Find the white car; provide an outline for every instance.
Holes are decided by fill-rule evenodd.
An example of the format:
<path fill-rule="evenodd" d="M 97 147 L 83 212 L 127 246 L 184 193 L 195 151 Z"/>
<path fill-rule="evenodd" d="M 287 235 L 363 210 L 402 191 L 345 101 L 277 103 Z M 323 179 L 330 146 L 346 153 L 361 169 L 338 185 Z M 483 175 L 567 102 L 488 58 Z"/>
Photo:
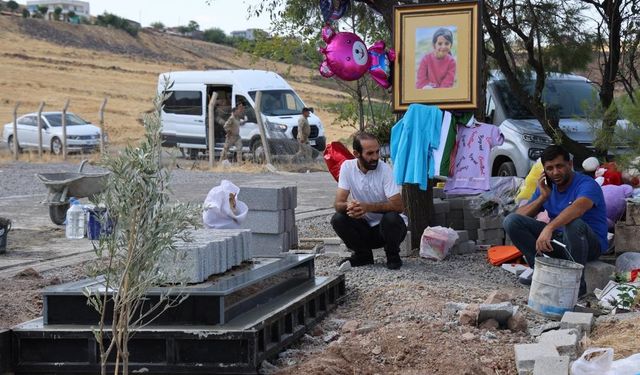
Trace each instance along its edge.
<path fill-rule="evenodd" d="M 100 143 L 101 131 L 99 127 L 91 124 L 73 113 L 66 112 L 66 126 L 67 152 L 71 152 L 92 151 L 100 147 Z M 62 153 L 62 112 L 43 112 L 41 117 L 42 133 L 42 146 L 44 150 L 49 150 L 52 154 L 59 155 Z M 37 113 L 30 113 L 17 118 L 18 148 L 19 152 L 27 148 L 38 148 L 38 132 Z M 4 125 L 2 136 L 3 141 L 7 143 L 10 148 L 13 152 L 15 136 L 14 138 L 13 122 Z"/>

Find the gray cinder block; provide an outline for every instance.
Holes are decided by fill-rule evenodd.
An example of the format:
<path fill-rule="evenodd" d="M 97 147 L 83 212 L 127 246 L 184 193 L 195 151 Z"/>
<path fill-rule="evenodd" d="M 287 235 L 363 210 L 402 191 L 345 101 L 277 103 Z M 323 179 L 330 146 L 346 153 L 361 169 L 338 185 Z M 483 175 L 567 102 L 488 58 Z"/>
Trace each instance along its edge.
<path fill-rule="evenodd" d="M 246 220 L 241 226 L 244 229 L 249 229 L 256 233 L 260 233 L 275 234 L 285 232 L 285 213 L 288 210 L 267 211 L 261 210 L 249 210 Z"/>
<path fill-rule="evenodd" d="M 565 375 L 569 374 L 569 367 L 570 361 L 569 357 L 565 356 L 561 356 L 559 357 L 541 357 L 536 360 L 534 366 L 533 375 Z"/>
<path fill-rule="evenodd" d="M 244 202 L 250 210 L 274 211 L 286 209 L 290 205 L 290 201 L 287 200 L 286 187 L 258 187 L 244 186 L 240 188 L 238 199 Z"/>
<path fill-rule="evenodd" d="M 504 239 L 505 235 L 505 233 L 503 229 L 478 229 L 477 232 L 478 236 L 478 240 L 482 241 L 487 240 L 500 239 L 500 240 Z"/>
<path fill-rule="evenodd" d="M 558 330 L 555 330 L 542 333 L 538 340 L 539 343 L 544 344 L 553 345 L 557 350 L 561 356 L 567 356 L 572 360 L 576 359 L 578 344 L 580 337 L 580 332 L 576 329 L 562 329 Z"/>
<path fill-rule="evenodd" d="M 547 357 L 559 357 L 559 354 L 554 346 L 537 343 L 535 344 L 518 344 L 514 345 L 516 365 L 518 374 L 528 374 L 533 371 L 535 362 L 540 358 Z"/>
<path fill-rule="evenodd" d="M 601 261 L 596 260 L 586 263 L 585 271 L 585 280 L 587 289 L 587 293 L 593 292 L 596 288 L 600 289 L 604 288 L 609 281 L 612 275 L 615 271 L 615 266 Z"/>
<path fill-rule="evenodd" d="M 253 250 L 254 256 L 261 256 L 278 255 L 289 250 L 290 237 L 289 233 L 270 234 L 253 233 L 253 239 L 254 245 Z"/>
<path fill-rule="evenodd" d="M 503 228 L 503 226 L 504 216 L 500 215 L 496 215 L 498 216 L 492 216 L 482 217 L 478 220 L 480 220 L 480 228 L 483 229 L 494 229 Z"/>
<path fill-rule="evenodd" d="M 573 328 L 577 329 L 582 333 L 590 333 L 592 326 L 594 322 L 594 317 L 592 313 L 565 312 L 561 320 L 561 329 L 568 329 Z"/>

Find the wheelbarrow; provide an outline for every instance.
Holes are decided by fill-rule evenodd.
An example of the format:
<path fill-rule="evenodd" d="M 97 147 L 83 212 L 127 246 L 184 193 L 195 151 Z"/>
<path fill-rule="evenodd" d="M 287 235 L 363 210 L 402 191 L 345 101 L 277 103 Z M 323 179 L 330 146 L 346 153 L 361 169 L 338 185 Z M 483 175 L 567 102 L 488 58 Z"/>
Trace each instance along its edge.
<path fill-rule="evenodd" d="M 60 225 L 64 224 L 66 217 L 66 213 L 70 205 L 69 200 L 70 197 L 81 198 L 91 198 L 100 193 L 105 189 L 109 172 L 101 173 L 83 173 L 82 170 L 87 161 L 83 159 L 77 173 L 68 172 L 56 173 L 39 173 L 35 175 L 45 184 L 49 191 L 46 202 L 49 206 L 49 215 L 53 223 Z"/>

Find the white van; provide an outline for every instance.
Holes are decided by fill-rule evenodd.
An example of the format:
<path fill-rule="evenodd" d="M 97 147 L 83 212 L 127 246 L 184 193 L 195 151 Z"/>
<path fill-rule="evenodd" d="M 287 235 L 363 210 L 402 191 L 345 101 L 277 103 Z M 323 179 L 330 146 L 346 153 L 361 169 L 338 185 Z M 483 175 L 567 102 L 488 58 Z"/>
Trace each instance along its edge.
<path fill-rule="evenodd" d="M 305 105 L 290 85 L 277 73 L 258 70 L 211 70 L 207 71 L 192 71 L 170 72 L 159 74 L 158 93 L 162 94 L 165 89 L 168 96 L 164 103 L 161 115 L 163 145 L 179 147 L 191 157 L 196 157 L 199 152 L 208 150 L 208 115 L 207 110 L 209 99 L 213 93 L 217 93 L 217 99 L 214 132 L 216 154 L 221 150 L 225 139 L 225 134 L 222 126 L 231 114 L 231 108 L 241 103 L 245 106 L 246 122 L 240 129 L 244 152 L 251 152 L 256 158 L 262 150 L 255 112 L 256 91 L 262 91 L 262 102 L 261 109 L 267 135 L 271 139 L 272 149 L 280 141 L 284 143 L 296 138 L 298 120 Z M 311 127 L 310 145 L 320 151 L 324 150 L 326 143 L 323 127 L 320 119 L 312 112 L 308 120 Z M 287 150 L 286 146 L 278 150 Z"/>

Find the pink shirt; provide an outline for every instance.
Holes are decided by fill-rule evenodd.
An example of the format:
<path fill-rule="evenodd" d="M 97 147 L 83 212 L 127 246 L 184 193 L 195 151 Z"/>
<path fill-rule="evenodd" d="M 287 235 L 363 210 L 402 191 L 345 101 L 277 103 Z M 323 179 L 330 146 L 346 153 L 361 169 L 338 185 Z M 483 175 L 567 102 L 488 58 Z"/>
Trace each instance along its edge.
<path fill-rule="evenodd" d="M 456 60 L 449 54 L 445 55 L 442 59 L 438 59 L 433 51 L 423 57 L 420 63 L 419 68 L 417 73 L 416 88 L 421 89 L 426 85 L 430 85 L 435 88 L 448 88 L 453 86 L 456 70 Z"/>
<path fill-rule="evenodd" d="M 474 127 L 459 126 L 454 150 L 456 150 L 455 161 L 451 168 L 453 173 L 445 185 L 445 191 L 449 193 L 460 194 L 470 194 L 490 190 L 491 167 L 489 164 L 489 159 L 491 148 L 497 145 L 501 145 L 505 139 L 500 132 L 499 128 L 493 125 L 481 123 L 477 123 Z"/>

